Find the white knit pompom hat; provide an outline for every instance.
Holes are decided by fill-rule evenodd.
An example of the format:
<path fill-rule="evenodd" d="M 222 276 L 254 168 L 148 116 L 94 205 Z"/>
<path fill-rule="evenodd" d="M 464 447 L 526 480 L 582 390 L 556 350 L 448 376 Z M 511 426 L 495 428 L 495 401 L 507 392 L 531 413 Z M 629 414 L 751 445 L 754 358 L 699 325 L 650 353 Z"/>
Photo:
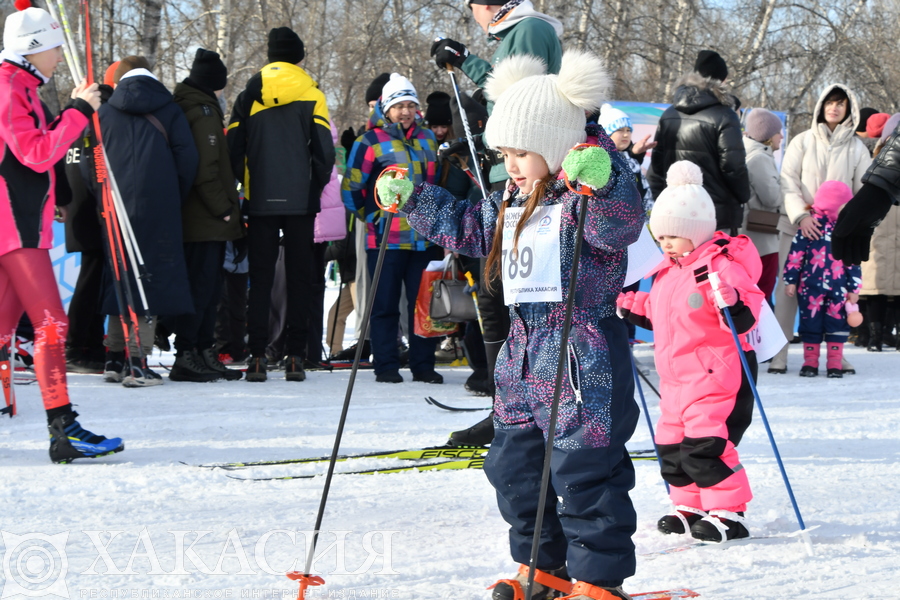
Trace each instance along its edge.
<path fill-rule="evenodd" d="M 388 82 L 383 86 L 381 98 L 382 104 L 382 110 L 386 115 L 391 106 L 400 102 L 411 101 L 420 104 L 415 88 L 407 78 L 397 73 L 392 73 Z"/>
<path fill-rule="evenodd" d="M 3 36 L 3 45 L 5 49 L 21 56 L 28 55 L 62 46 L 64 42 L 63 32 L 59 23 L 45 10 L 34 7 L 29 7 L 24 10 L 18 11 L 11 14 L 6 18 Z"/>
<path fill-rule="evenodd" d="M 485 137 L 491 147 L 505 147 L 538 153 L 545 159 L 551 173 L 558 173 L 566 155 L 573 146 L 585 141 L 586 112 L 592 112 L 598 109 L 607 95 L 609 82 L 604 63 L 600 58 L 590 52 L 568 51 L 563 55 L 559 74 L 546 74 L 546 64 L 532 55 L 517 55 L 503 60 L 494 69 L 485 86 L 485 93 L 495 104 L 486 126 Z"/>
<path fill-rule="evenodd" d="M 661 192 L 654 205 L 650 217 L 650 228 L 654 236 L 658 238 L 663 235 L 680 237 L 690 239 L 695 248 L 712 239 L 716 230 L 716 218 L 715 207 L 711 198 L 702 185 L 703 181 L 702 172 L 698 166 L 688 161 L 677 161 L 670 166 L 666 179 L 667 187 Z"/>

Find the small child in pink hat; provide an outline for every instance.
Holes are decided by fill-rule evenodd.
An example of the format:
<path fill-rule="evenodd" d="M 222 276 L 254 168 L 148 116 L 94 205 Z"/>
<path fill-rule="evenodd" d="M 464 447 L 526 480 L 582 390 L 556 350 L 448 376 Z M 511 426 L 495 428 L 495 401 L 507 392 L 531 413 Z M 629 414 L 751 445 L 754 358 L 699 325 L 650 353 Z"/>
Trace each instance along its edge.
<path fill-rule="evenodd" d="M 798 293 L 800 314 L 799 334 L 804 347 L 804 362 L 799 375 L 807 378 L 817 376 L 821 343 L 824 339 L 827 346 L 826 361 L 827 377 L 842 378 L 841 363 L 844 345 L 849 334 L 845 302 L 856 304 L 861 283 L 860 265 L 846 265 L 832 256 L 831 235 L 839 211 L 854 195 L 844 182 L 829 180 L 820 185 L 814 198 L 813 213 L 822 231 L 821 237 L 817 240 L 806 238 L 800 230 L 794 238 L 784 269 L 785 292 L 789 297 Z"/>

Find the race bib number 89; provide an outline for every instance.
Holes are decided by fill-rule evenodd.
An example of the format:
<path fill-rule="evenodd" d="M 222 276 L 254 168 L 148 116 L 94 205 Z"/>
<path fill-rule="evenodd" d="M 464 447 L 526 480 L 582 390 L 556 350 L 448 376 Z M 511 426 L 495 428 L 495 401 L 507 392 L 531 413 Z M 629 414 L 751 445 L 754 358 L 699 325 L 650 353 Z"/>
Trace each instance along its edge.
<path fill-rule="evenodd" d="M 524 212 L 524 208 L 507 208 L 505 212 L 502 245 L 502 277 L 505 302 L 511 304 L 522 302 L 557 302 L 562 301 L 560 263 L 560 235 L 562 205 L 550 205 L 536 209 L 520 234 L 517 246 L 514 242 L 515 230 Z"/>

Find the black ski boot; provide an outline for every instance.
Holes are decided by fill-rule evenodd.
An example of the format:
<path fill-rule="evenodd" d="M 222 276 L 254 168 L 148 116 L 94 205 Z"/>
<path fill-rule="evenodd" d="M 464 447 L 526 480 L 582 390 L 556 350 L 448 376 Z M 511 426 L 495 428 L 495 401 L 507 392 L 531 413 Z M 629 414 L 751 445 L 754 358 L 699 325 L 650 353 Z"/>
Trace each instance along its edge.
<path fill-rule="evenodd" d="M 695 508 L 682 505 L 676 505 L 674 513 L 666 515 L 659 519 L 657 526 L 658 531 L 664 534 L 683 534 L 691 531 L 692 526 L 703 518 L 707 516 L 706 512 Z"/>
<path fill-rule="evenodd" d="M 55 463 L 65 464 L 79 458 L 94 458 L 124 451 L 124 442 L 119 438 L 109 439 L 86 430 L 75 420 L 79 413 L 72 411 L 54 417 L 48 426 L 50 434 L 50 445 L 49 452 L 51 460 Z"/>
<path fill-rule="evenodd" d="M 690 530 L 692 537 L 701 541 L 721 543 L 727 541 L 749 537 L 749 532 L 744 524 L 745 520 L 743 511 L 736 513 L 725 510 L 714 509 L 705 517 L 692 525 Z"/>
<path fill-rule="evenodd" d="M 467 429 L 451 433 L 448 443 L 448 445 L 455 447 L 474 446 L 484 446 L 488 445 L 493 441 L 494 435 L 493 411 L 492 410 L 486 418 Z"/>
<path fill-rule="evenodd" d="M 572 585 L 565 566 L 547 571 L 537 570 L 535 576 L 530 600 L 548 600 L 568 595 L 571 591 Z M 489 588 L 493 590 L 492 595 L 492 600 L 513 600 L 517 598 L 523 598 L 527 584 L 529 569 L 526 565 L 520 565 L 519 570 L 515 577 L 511 579 L 502 579 Z"/>

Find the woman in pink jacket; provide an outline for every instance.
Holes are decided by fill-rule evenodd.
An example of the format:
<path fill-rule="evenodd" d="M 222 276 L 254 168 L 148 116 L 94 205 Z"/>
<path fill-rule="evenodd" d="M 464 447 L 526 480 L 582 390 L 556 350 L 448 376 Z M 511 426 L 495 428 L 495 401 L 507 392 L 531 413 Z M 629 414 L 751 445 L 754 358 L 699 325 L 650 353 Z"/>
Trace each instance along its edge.
<path fill-rule="evenodd" d="M 651 292 L 630 292 L 619 297 L 620 312 L 635 324 L 654 330 L 656 365 L 661 379 L 661 417 L 656 430 L 656 443 L 662 463 L 662 477 L 668 482 L 675 511 L 659 519 L 658 528 L 662 533 L 688 533 L 700 540 L 718 542 L 750 536 L 742 517 L 752 494 L 736 448 L 752 417 L 753 395 L 742 371 L 739 354 L 722 312 L 718 309 L 708 274 L 717 272 L 721 280 L 719 290 L 729 308 L 739 335 L 754 328 L 764 296 L 756 286 L 762 267 L 758 252 L 746 236 L 731 237 L 715 230 L 716 222 L 714 205 L 702 186 L 702 174 L 695 164 L 682 160 L 671 165 L 667 177 L 667 188 L 659 195 L 650 217 L 650 229 L 660 242 L 666 257 L 653 273 L 657 274 Z M 755 379 L 756 361 L 752 347 L 743 341 L 743 347 Z"/>
<path fill-rule="evenodd" d="M 93 457 L 120 451 L 125 447 L 120 438 L 108 439 L 81 428 L 68 398 L 64 347 L 68 320 L 62 306 L 48 251 L 52 246 L 52 225 L 56 208 L 56 166 L 87 126 L 100 101 L 97 85 L 81 82 L 72 93 L 73 100 L 54 121 L 38 97 L 38 87 L 49 81 L 62 58 L 63 34 L 59 24 L 44 10 L 30 7 L 9 16 L 5 23 L 0 61 L 0 141 L 2 145 L 0 164 L 0 346 L 8 343 L 23 312 L 27 313 L 35 330 L 34 363 L 51 434 L 50 455 L 54 462 L 66 463 L 76 458 Z"/>

